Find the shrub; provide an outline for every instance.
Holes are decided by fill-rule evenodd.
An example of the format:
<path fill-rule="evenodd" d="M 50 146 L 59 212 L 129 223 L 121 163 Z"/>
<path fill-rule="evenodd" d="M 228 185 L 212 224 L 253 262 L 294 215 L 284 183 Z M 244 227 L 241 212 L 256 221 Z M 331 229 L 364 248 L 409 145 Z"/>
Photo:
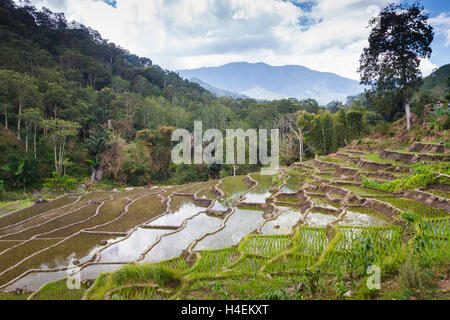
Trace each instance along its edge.
<path fill-rule="evenodd" d="M 55 171 L 54 173 L 53 171 L 53 176 L 52 178 L 48 178 L 47 181 L 43 186 L 49 188 L 50 191 L 54 193 L 59 193 L 68 192 L 77 188 L 77 183 L 75 179 L 67 175 L 62 176 L 58 176 Z"/>
<path fill-rule="evenodd" d="M 373 129 L 375 133 L 382 135 L 380 136 L 384 136 L 388 135 L 390 127 L 391 126 L 387 123 L 385 122 L 381 122 L 376 125 L 375 125 L 374 129 Z"/>
<path fill-rule="evenodd" d="M 422 163 L 419 163 L 412 165 L 414 171 L 412 175 L 409 175 L 399 179 L 382 183 L 372 180 L 367 179 L 364 175 L 360 175 L 362 184 L 367 187 L 388 192 L 398 192 L 406 190 L 412 190 L 419 187 L 425 187 L 439 182 L 442 183 L 448 183 L 449 178 L 443 176 L 439 177 L 435 172 L 438 172 L 446 174 L 450 174 L 450 165 L 444 162 L 439 164 L 426 165 Z"/>
<path fill-rule="evenodd" d="M 152 281 L 156 282 L 159 286 L 165 286 L 169 284 L 178 284 L 180 281 L 180 277 L 178 273 L 172 269 L 166 266 L 150 264 L 146 263 L 147 264 L 135 265 L 128 265 L 120 269 L 112 274 L 111 279 L 115 286 L 120 286 L 131 283 L 147 282 Z"/>

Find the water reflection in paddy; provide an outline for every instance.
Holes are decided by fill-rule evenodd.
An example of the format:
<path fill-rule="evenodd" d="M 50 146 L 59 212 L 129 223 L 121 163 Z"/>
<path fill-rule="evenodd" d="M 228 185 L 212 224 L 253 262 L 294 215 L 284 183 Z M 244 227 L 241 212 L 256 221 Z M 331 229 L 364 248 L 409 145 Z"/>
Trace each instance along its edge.
<path fill-rule="evenodd" d="M 310 212 L 307 216 L 305 220 L 305 225 L 316 227 L 324 227 L 328 224 L 335 220 L 336 220 L 336 216 L 331 214 L 327 214 L 316 212 Z"/>
<path fill-rule="evenodd" d="M 185 220 L 194 216 L 200 212 L 204 211 L 206 207 L 201 207 L 194 204 L 192 199 L 186 197 L 174 196 L 170 203 L 170 208 L 168 213 L 160 217 L 148 224 L 150 226 L 180 226 Z"/>
<path fill-rule="evenodd" d="M 158 237 L 165 234 L 175 231 L 171 230 L 151 229 L 139 228 L 127 239 L 119 242 L 104 250 L 100 252 L 101 258 L 99 262 L 131 262 L 136 260 L 140 257 L 141 253 L 157 240 Z"/>
<path fill-rule="evenodd" d="M 390 222 L 385 218 L 380 215 L 378 215 L 366 214 L 352 211 L 348 211 L 346 215 L 344 216 L 342 220 L 338 221 L 337 223 L 341 225 L 367 226 L 379 226 L 388 225 Z"/>
<path fill-rule="evenodd" d="M 291 232 L 293 227 L 298 221 L 301 217 L 301 211 L 291 208 L 282 207 L 283 211 L 281 215 L 276 218 L 275 220 L 271 220 L 266 222 L 261 229 L 261 234 L 287 234 Z"/>
<path fill-rule="evenodd" d="M 70 275 L 74 277 L 80 272 L 80 279 L 81 281 L 89 279 L 96 279 L 100 273 L 112 272 L 117 270 L 124 266 L 123 264 L 106 264 L 102 265 L 98 264 L 94 264 L 84 267 L 83 269 L 73 268 L 66 270 L 50 272 L 32 272 L 8 286 L 3 290 L 8 292 L 13 291 L 17 289 L 23 289 L 31 291 L 36 291 L 43 285 L 47 283 L 52 282 L 66 278 Z"/>
<path fill-rule="evenodd" d="M 207 233 L 217 230 L 222 222 L 221 219 L 208 216 L 204 213 L 200 213 L 199 215 L 187 221 L 185 228 L 178 232 L 162 238 L 160 242 L 154 247 L 150 251 L 144 258 L 144 262 L 155 262 L 170 259 L 178 256 L 195 240 Z"/>
<path fill-rule="evenodd" d="M 248 210 L 240 209 L 235 207 L 234 212 L 227 221 L 224 229 L 217 233 L 206 237 L 195 246 L 195 250 L 219 249 L 237 244 L 245 235 L 250 233 L 256 229 L 263 222 L 263 211 L 253 210 Z"/>

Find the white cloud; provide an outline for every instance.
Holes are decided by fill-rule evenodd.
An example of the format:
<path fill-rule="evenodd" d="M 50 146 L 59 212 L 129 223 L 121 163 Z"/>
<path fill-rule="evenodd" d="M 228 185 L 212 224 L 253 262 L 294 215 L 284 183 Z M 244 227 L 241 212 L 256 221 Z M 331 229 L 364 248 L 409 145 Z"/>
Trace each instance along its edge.
<path fill-rule="evenodd" d="M 422 73 L 422 76 L 425 77 L 431 74 L 438 66 L 434 64 L 428 59 L 423 59 L 420 61 L 420 65 L 419 67 Z"/>
<path fill-rule="evenodd" d="M 369 34 L 368 21 L 378 9 L 388 4 L 392 0 L 319 0 L 311 10 L 301 8 L 299 4 L 309 2 L 305 0 L 297 0 L 297 5 L 289 1 L 271 0 L 155 0 L 148 1 L 134 0 L 117 0 L 117 8 L 112 7 L 101 1 L 95 0 L 31 0 L 38 8 L 45 6 L 54 11 L 63 11 L 69 20 L 76 20 L 99 31 L 103 37 L 139 55 L 149 57 L 155 63 L 172 70 L 218 65 L 234 61 L 264 62 L 274 65 L 296 64 L 303 65 L 316 70 L 331 72 L 358 80 L 357 69 L 360 55 L 367 42 L 367 38 Z M 299 25 L 299 21 L 313 21 L 312 25 Z"/>
<path fill-rule="evenodd" d="M 446 41 L 445 46 L 449 46 L 450 44 L 450 12 L 442 12 L 442 13 L 437 16 L 437 17 L 429 19 L 431 25 L 434 27 L 436 32 L 440 34 L 444 34 L 446 37 Z"/>

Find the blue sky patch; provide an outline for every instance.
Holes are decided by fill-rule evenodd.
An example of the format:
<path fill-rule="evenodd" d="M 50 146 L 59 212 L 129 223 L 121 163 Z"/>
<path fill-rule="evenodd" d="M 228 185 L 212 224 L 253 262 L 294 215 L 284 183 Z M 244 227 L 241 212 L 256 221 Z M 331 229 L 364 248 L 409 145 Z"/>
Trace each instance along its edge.
<path fill-rule="evenodd" d="M 115 0 L 102 0 L 102 1 L 111 6 L 115 8 L 117 7 L 117 1 Z"/>
<path fill-rule="evenodd" d="M 287 1 L 300 8 L 304 11 L 307 12 L 311 12 L 313 7 L 317 5 L 317 1 L 312 0 L 310 1 L 305 1 L 291 0 L 287 0 Z"/>

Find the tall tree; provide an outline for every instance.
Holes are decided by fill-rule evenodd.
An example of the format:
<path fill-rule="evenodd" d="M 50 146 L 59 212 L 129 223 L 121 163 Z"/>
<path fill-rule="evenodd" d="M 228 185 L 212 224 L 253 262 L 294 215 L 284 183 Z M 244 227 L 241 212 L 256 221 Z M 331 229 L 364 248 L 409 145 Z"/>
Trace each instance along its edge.
<path fill-rule="evenodd" d="M 421 74 L 419 67 L 421 59 L 430 57 L 432 51 L 430 45 L 434 36 L 433 29 L 428 23 L 428 17 L 423 8 L 417 2 L 411 5 L 405 4 L 391 4 L 382 10 L 377 18 L 373 18 L 370 22 L 372 28 L 369 38 L 369 47 L 365 48 L 360 60 L 360 67 L 358 71 L 361 75 L 361 84 L 370 85 L 372 92 L 382 93 L 386 95 L 401 91 L 403 95 L 403 100 L 407 123 L 407 131 L 411 129 L 411 114 L 409 102 L 410 94 L 421 82 Z"/>
<path fill-rule="evenodd" d="M 33 128 L 34 130 L 33 142 L 34 148 L 34 155 L 35 159 L 37 158 L 36 151 L 36 145 L 37 128 L 40 124 L 42 120 L 42 117 L 39 109 L 26 109 L 23 114 L 24 122 L 26 130 L 25 135 L 26 151 L 28 151 L 29 147 L 28 138 L 30 129 Z"/>
<path fill-rule="evenodd" d="M 13 73 L 10 79 L 12 85 L 12 89 L 14 90 L 17 101 L 18 106 L 17 125 L 17 136 L 20 141 L 21 135 L 21 130 L 22 114 L 23 110 L 26 105 L 33 105 L 35 106 L 39 104 L 41 98 L 33 78 L 25 74 Z"/>
<path fill-rule="evenodd" d="M 298 141 L 299 145 L 299 161 L 303 163 L 304 147 L 304 141 L 305 135 L 308 135 L 314 128 L 313 121 L 312 123 L 313 114 L 303 111 L 298 111 L 296 114 L 288 116 L 288 124 L 292 132 L 296 137 Z"/>
<path fill-rule="evenodd" d="M 62 176 L 64 168 L 65 151 L 66 141 L 69 136 L 75 136 L 77 133 L 80 127 L 79 123 L 67 121 L 59 119 L 51 119 L 49 120 L 44 120 L 43 123 L 44 128 L 46 128 L 50 134 L 51 140 L 53 146 L 54 152 L 55 171 L 58 176 Z"/>
<path fill-rule="evenodd" d="M 92 168 L 91 183 L 97 181 L 101 181 L 103 176 L 102 159 L 101 160 L 103 153 L 107 150 L 109 146 L 110 134 L 112 132 L 102 129 L 92 130 L 90 137 L 86 140 L 86 144 L 88 149 L 95 159 L 92 164 Z"/>

